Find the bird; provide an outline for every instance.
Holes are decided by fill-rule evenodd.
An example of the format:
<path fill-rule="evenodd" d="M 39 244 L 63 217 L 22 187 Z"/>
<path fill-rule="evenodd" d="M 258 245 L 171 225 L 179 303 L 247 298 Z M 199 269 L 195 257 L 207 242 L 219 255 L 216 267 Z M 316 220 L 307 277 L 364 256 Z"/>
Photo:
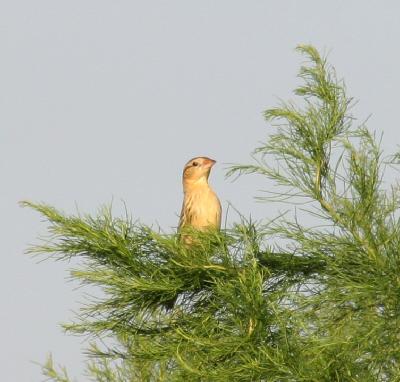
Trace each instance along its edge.
<path fill-rule="evenodd" d="M 179 221 L 178 232 L 182 232 L 187 227 L 198 230 L 204 230 L 211 228 L 219 230 L 221 225 L 221 204 L 219 199 L 208 183 L 208 179 L 210 174 L 211 168 L 215 165 L 216 161 L 205 156 L 201 156 L 190 159 L 185 165 L 183 171 L 182 178 L 184 197 Z M 183 235 L 183 240 L 187 245 L 193 240 L 187 235 Z"/>
<path fill-rule="evenodd" d="M 186 228 L 200 230 L 211 228 L 219 230 L 221 223 L 221 204 L 219 199 L 208 183 L 211 168 L 215 165 L 216 161 L 207 157 L 202 156 L 190 159 L 185 165 L 183 171 L 182 178 L 184 197 L 179 221 L 178 232 L 181 242 L 188 248 L 193 248 L 195 242 L 189 233 L 183 233 Z M 168 312 L 172 310 L 178 298 L 179 292 L 175 296 L 163 302 L 163 305 Z"/>

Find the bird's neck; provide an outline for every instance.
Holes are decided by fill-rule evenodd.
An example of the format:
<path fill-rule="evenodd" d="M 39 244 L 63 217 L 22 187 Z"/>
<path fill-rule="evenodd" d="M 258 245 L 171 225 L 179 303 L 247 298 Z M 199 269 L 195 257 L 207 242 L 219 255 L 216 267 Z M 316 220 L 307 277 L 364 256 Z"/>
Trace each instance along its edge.
<path fill-rule="evenodd" d="M 183 189 L 185 193 L 194 191 L 198 189 L 207 188 L 209 188 L 208 180 L 205 176 L 195 180 L 189 179 L 184 179 L 183 182 Z"/>

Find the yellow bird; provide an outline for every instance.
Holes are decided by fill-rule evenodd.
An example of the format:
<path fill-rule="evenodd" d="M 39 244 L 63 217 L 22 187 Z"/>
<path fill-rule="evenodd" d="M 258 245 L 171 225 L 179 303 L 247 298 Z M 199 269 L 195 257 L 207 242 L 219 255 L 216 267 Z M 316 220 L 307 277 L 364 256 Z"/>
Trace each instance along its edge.
<path fill-rule="evenodd" d="M 208 180 L 211 169 L 216 161 L 207 157 L 197 157 L 188 161 L 184 167 L 182 179 L 183 184 L 184 198 L 180 218 L 178 231 L 180 231 L 185 227 L 190 227 L 201 230 L 213 227 L 220 230 L 221 220 L 221 204 L 217 196 L 208 184 Z"/>
<path fill-rule="evenodd" d="M 211 169 L 216 161 L 207 157 L 197 157 L 188 161 L 184 167 L 182 177 L 184 197 L 179 223 L 178 232 L 184 231 L 184 228 L 192 228 L 201 230 L 212 227 L 216 229 L 220 229 L 221 221 L 221 205 L 217 196 L 208 184 L 208 180 Z M 163 303 L 168 312 L 173 308 L 178 297 L 178 294 L 169 300 Z M 189 234 L 182 234 L 181 239 L 185 245 L 192 245 L 193 241 Z"/>

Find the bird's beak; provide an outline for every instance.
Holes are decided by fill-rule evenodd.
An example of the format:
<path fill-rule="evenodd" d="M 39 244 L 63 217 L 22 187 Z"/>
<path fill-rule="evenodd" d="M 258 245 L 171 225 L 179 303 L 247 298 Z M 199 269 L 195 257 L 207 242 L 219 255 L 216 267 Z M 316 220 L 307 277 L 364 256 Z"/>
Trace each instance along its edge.
<path fill-rule="evenodd" d="M 208 158 L 204 161 L 204 166 L 207 168 L 211 168 L 216 162 L 215 160 Z"/>

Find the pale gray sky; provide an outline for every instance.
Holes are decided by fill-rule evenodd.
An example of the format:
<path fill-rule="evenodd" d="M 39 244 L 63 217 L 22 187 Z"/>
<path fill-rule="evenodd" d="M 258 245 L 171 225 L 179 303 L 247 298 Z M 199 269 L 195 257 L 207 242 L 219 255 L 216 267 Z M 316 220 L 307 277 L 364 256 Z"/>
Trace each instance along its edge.
<path fill-rule="evenodd" d="M 149 224 L 157 222 L 165 231 L 176 225 L 182 197 L 180 178 L 183 164 L 192 156 L 207 155 L 219 161 L 210 180 L 225 205 L 230 200 L 242 213 L 259 218 L 272 218 L 276 212 L 275 206 L 254 203 L 253 197 L 257 190 L 271 186 L 260 177 L 245 177 L 233 183 L 224 179 L 224 162 L 247 162 L 251 150 L 272 131 L 260 115 L 264 109 L 276 105 L 278 97 L 286 99 L 298 81 L 295 76 L 301 59 L 293 50 L 298 43 L 309 43 L 330 52 L 330 60 L 346 81 L 349 93 L 360 100 L 354 112 L 362 120 L 372 114 L 368 126 L 384 133 L 384 148 L 395 151 L 398 141 L 398 112 L 400 81 L 400 1 L 340 1 L 170 0 L 138 1 L 72 0 L 15 0 L 0 2 L 0 172 L 1 176 L 0 221 L 2 237 L 0 336 L 1 381 L 41 381 L 40 369 L 30 361 L 42 362 L 50 350 L 56 361 L 66 365 L 74 376 L 80 376 L 82 339 L 65 336 L 57 324 L 72 318 L 83 292 L 66 280 L 68 264 L 49 262 L 40 263 L 22 253 L 45 228 L 38 215 L 17 205 L 18 200 L 44 201 L 68 212 L 74 212 L 76 203 L 81 211 L 93 213 L 102 204 L 114 200 L 117 212 L 121 210 L 120 199 L 124 200 L 134 216 Z"/>

